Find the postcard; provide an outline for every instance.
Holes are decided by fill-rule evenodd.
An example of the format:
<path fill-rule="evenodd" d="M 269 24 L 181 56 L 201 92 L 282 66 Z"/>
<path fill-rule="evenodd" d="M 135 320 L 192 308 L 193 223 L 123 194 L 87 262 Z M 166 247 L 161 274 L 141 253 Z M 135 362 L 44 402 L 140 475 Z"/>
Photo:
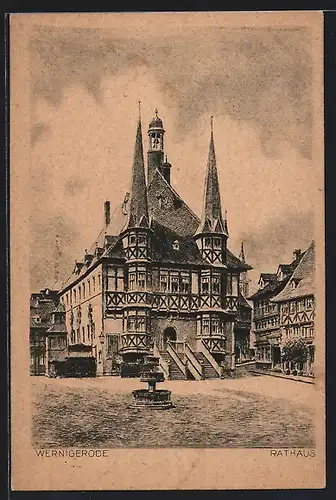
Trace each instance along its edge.
<path fill-rule="evenodd" d="M 12 14 L 10 18 L 10 134 L 11 442 L 11 486 L 13 490 L 202 490 L 324 488 L 325 484 L 325 372 L 323 54 L 323 13 L 315 11 L 285 12 L 217 12 Z"/>

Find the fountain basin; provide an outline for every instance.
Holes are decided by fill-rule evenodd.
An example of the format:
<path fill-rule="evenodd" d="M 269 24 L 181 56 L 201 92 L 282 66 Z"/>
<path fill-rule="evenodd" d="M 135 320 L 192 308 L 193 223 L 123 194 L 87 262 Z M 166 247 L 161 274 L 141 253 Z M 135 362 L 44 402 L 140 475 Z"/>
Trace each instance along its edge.
<path fill-rule="evenodd" d="M 162 390 L 149 391 L 148 389 L 141 389 L 132 391 L 133 397 L 133 407 L 142 408 L 166 409 L 175 407 L 171 400 L 171 391 L 162 389 Z"/>

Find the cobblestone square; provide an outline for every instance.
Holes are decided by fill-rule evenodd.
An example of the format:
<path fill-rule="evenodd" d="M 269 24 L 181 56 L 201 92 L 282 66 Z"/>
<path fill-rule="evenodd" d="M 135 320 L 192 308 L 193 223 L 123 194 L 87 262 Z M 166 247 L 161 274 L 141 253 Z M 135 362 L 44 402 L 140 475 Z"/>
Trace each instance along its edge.
<path fill-rule="evenodd" d="M 165 411 L 131 408 L 133 390 L 143 386 L 138 379 L 123 379 L 112 377 L 105 377 L 89 379 L 50 379 L 43 377 L 33 377 L 31 387 L 33 395 L 32 418 L 32 440 L 35 448 L 90 447 L 100 448 L 141 447 L 205 447 L 246 448 L 267 447 L 275 448 L 314 447 L 313 411 L 314 385 L 279 378 L 262 376 L 248 376 L 240 379 L 195 381 L 165 381 L 161 387 L 171 390 L 176 408 Z"/>

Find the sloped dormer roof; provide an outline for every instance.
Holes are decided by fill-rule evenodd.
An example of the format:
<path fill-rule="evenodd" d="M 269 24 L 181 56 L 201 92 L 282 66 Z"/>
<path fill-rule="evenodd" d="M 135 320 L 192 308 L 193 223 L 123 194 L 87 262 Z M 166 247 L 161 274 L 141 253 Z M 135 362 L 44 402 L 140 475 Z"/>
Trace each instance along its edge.
<path fill-rule="evenodd" d="M 275 302 L 285 301 L 298 298 L 298 297 L 305 296 L 314 295 L 315 291 L 315 243 L 313 240 L 291 277 L 288 281 L 286 287 L 272 300 Z"/>

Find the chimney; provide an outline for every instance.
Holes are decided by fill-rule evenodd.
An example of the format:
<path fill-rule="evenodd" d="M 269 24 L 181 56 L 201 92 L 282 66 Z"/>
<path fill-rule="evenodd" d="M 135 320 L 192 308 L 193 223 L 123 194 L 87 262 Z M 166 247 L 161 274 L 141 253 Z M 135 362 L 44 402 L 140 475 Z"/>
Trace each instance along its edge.
<path fill-rule="evenodd" d="M 105 201 L 104 206 L 105 224 L 106 228 L 110 223 L 110 201 Z"/>
<path fill-rule="evenodd" d="M 293 252 L 293 258 L 294 260 L 298 260 L 301 255 L 301 249 L 295 249 Z"/>

